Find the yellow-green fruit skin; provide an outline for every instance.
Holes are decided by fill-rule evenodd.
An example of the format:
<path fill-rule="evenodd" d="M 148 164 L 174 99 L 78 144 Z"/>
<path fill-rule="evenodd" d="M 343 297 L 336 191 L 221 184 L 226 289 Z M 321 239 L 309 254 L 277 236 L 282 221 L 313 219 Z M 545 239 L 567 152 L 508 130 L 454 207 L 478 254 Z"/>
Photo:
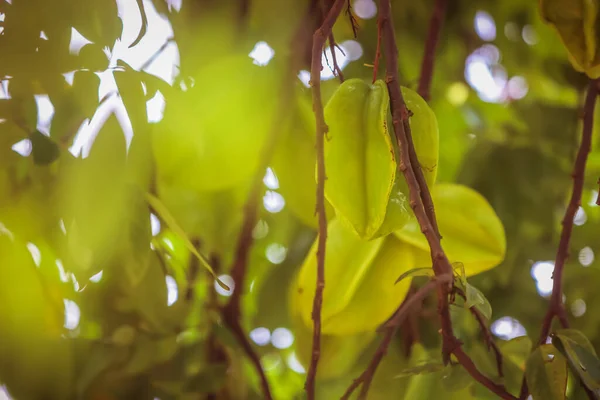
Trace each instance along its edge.
<path fill-rule="evenodd" d="M 413 255 L 409 246 L 393 236 L 366 241 L 359 238 L 338 220 L 334 219 L 329 223 L 325 267 L 325 285 L 321 315 L 323 334 L 330 335 L 345 336 L 375 331 L 394 311 L 406 296 L 410 283 L 410 278 L 395 284 L 396 279 L 413 265 Z M 317 242 L 315 242 L 305 259 L 291 288 L 292 304 L 292 314 L 298 314 L 304 326 L 312 327 L 312 307 L 316 284 Z"/>
<path fill-rule="evenodd" d="M 398 159 L 401 155 L 394 132 L 390 130 L 389 96 L 385 82 L 378 80 L 371 84 L 359 79 L 349 79 L 340 85 L 329 100 L 325 108 L 325 120 L 329 128 L 328 139 L 325 144 L 325 162 L 328 179 L 325 186 L 325 195 L 335 210 L 336 216 L 362 239 L 373 239 L 384 236 L 401 228 L 412 218 L 412 212 L 408 204 L 408 189 L 404 176 L 398 170 Z M 407 88 L 401 88 L 407 107 L 411 112 L 410 123 L 413 140 L 420 166 L 429 186 L 435 182 L 439 155 L 439 135 L 436 117 L 425 101 L 415 92 Z"/>

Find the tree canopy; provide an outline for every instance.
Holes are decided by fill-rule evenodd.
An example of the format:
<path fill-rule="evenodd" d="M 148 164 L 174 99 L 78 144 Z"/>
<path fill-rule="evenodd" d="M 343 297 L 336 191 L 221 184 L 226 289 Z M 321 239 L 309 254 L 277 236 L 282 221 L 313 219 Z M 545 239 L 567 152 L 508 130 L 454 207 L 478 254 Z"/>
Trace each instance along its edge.
<path fill-rule="evenodd" d="M 17 399 L 391 399 L 595 399 L 600 395 L 600 318 L 593 307 L 599 302 L 600 163 L 599 124 L 594 121 L 600 74 L 600 6 L 596 0 L 487 1 L 315 0 L 291 1 L 255 0 L 77 0 L 0 0 L 0 398 Z"/>

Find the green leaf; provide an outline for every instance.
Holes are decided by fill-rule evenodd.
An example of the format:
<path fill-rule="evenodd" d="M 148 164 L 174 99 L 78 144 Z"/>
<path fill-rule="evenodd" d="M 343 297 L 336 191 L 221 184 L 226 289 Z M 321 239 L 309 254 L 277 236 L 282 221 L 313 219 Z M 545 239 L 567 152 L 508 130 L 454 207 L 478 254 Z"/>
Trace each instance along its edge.
<path fill-rule="evenodd" d="M 575 70 L 586 73 L 589 77 L 594 79 L 600 77 L 600 55 L 597 40 L 599 10 L 597 1 L 580 0 L 576 1 L 556 0 L 542 0 L 540 4 L 540 12 L 543 19 L 557 31 L 562 42 L 568 52 L 569 59 Z"/>
<path fill-rule="evenodd" d="M 413 399 L 429 398 L 435 387 L 435 384 L 438 380 L 438 375 L 433 373 L 444 369 L 441 363 L 437 362 L 434 367 L 428 367 L 426 371 L 422 371 L 412 375 L 409 380 L 406 391 L 403 398 L 408 400 Z M 431 361 L 431 358 L 424 346 L 418 342 L 413 345 L 410 361 L 411 364 L 420 364 L 424 362 L 427 363 Z"/>
<path fill-rule="evenodd" d="M 590 341 L 582 332 L 572 329 L 563 329 L 556 332 L 552 335 L 552 343 L 566 358 L 573 372 L 579 376 L 585 385 L 591 390 L 597 392 L 600 388 L 600 362 Z"/>
<path fill-rule="evenodd" d="M 325 107 L 325 120 L 329 128 L 328 139 L 325 143 L 325 161 L 328 180 L 325 186 L 325 195 L 336 211 L 336 215 L 344 221 L 363 239 L 373 239 L 385 219 L 388 204 L 397 169 L 392 143 L 387 130 L 387 116 L 389 105 L 387 90 L 384 81 L 377 81 L 372 85 L 358 79 L 348 79 L 338 88 Z M 405 212 L 404 221 L 396 227 L 400 227 L 409 219 L 409 213 Z"/>
<path fill-rule="evenodd" d="M 124 361 L 128 354 L 120 348 L 110 345 L 97 343 L 92 345 L 87 357 L 85 363 L 81 368 L 77 376 L 76 387 L 77 398 L 87 398 L 86 394 L 88 390 L 101 375 L 105 371 L 110 367 Z"/>
<path fill-rule="evenodd" d="M 116 329 L 111 336 L 111 341 L 115 344 L 119 346 L 129 346 L 135 340 L 137 332 L 133 326 L 129 325 L 122 325 Z"/>
<path fill-rule="evenodd" d="M 168 225 L 170 229 L 180 237 L 184 242 L 189 251 L 193 254 L 214 278 L 221 287 L 226 290 L 230 290 L 230 288 L 218 278 L 207 259 L 205 258 L 198 252 L 185 233 L 180 227 L 177 222 L 172 216 L 168 210 L 158 198 L 149 193 L 146 193 L 146 198 L 149 204 L 163 221 Z"/>
<path fill-rule="evenodd" d="M 102 47 L 94 43 L 90 43 L 82 47 L 79 52 L 78 58 L 81 68 L 85 69 L 89 69 L 91 71 L 103 71 L 107 69 L 109 61 L 107 56 L 104 52 Z"/>
<path fill-rule="evenodd" d="M 155 340 L 150 339 L 147 335 L 142 335 L 137 338 L 132 356 L 124 368 L 127 373 L 134 374 L 138 374 L 147 371 L 147 370 L 172 358 L 178 347 L 175 336 L 172 336 Z"/>
<path fill-rule="evenodd" d="M 30 136 L 32 147 L 32 152 L 34 163 L 38 165 L 48 165 L 57 160 L 60 155 L 60 150 L 57 144 L 47 136 L 36 130 Z"/>
<path fill-rule="evenodd" d="M 397 378 L 403 378 L 416 375 L 427 374 L 438 372 L 444 370 L 444 364 L 438 361 L 431 361 L 429 362 L 425 362 L 403 370 L 394 377 Z"/>
<path fill-rule="evenodd" d="M 215 364 L 205 367 L 197 374 L 187 379 L 183 386 L 183 391 L 187 393 L 211 393 L 220 390 L 226 382 L 227 371 L 229 367 L 225 364 Z"/>
<path fill-rule="evenodd" d="M 462 365 L 449 364 L 445 368 L 442 380 L 443 387 L 450 392 L 457 392 L 469 387 L 475 382 L 474 380 L 464 368 Z"/>
<path fill-rule="evenodd" d="M 474 190 L 462 185 L 447 183 L 435 185 L 432 191 L 432 195 L 442 239 L 441 243 L 451 263 L 459 262 L 463 264 L 467 276 L 472 276 L 493 268 L 503 261 L 506 251 L 506 237 L 502 223 L 486 199 Z M 428 243 L 419 226 L 415 220 L 411 220 L 403 229 L 395 232 L 397 237 L 420 250 L 415 252 L 417 265 L 427 264 L 431 263 Z"/>
<path fill-rule="evenodd" d="M 567 361 L 554 346 L 547 344 L 543 344 L 531 353 L 526 363 L 526 369 L 525 374 L 529 390 L 534 400 L 561 400 L 566 399 L 567 374 Z"/>
<path fill-rule="evenodd" d="M 433 270 L 432 268 L 426 267 L 421 267 L 419 268 L 414 268 L 401 274 L 395 282 L 396 283 L 398 283 L 404 279 L 409 277 L 424 276 L 429 276 L 429 277 L 434 275 Z"/>
<path fill-rule="evenodd" d="M 466 296 L 465 307 L 466 308 L 476 307 L 483 315 L 487 320 L 491 320 L 492 310 L 491 305 L 487 299 L 480 290 L 472 285 L 467 283 L 465 293 Z"/>
<path fill-rule="evenodd" d="M 273 154 L 271 165 L 278 180 L 279 186 L 279 191 L 285 199 L 286 205 L 301 222 L 313 228 L 318 228 L 318 219 L 315 213 L 316 198 L 315 194 L 317 186 L 314 171 L 316 163 L 315 136 L 315 127 L 314 114 L 311 108 L 310 98 L 300 95 L 295 113 L 282 133 Z M 335 211 L 326 200 L 326 214 L 329 221 L 335 216 Z"/>
<path fill-rule="evenodd" d="M 515 338 L 508 341 L 504 341 L 500 342 L 499 346 L 503 356 L 524 371 L 525 369 L 525 364 L 531 350 L 532 344 L 531 339 L 527 336 L 523 336 Z"/>

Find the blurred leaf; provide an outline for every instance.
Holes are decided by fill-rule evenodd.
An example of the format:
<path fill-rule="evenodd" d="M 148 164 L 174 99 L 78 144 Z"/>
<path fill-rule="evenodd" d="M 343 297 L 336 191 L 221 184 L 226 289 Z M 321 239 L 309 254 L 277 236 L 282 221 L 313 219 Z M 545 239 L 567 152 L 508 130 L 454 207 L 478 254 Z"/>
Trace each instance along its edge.
<path fill-rule="evenodd" d="M 107 69 L 109 60 L 104 52 L 102 47 L 93 43 L 91 43 L 86 45 L 81 48 L 78 55 L 80 63 L 81 68 L 88 69 L 91 71 L 103 71 Z"/>
<path fill-rule="evenodd" d="M 32 147 L 32 152 L 34 163 L 38 165 L 47 165 L 53 162 L 58 158 L 60 154 L 60 150 L 56 143 L 47 136 L 36 130 L 30 136 L 31 143 Z"/>
<path fill-rule="evenodd" d="M 524 371 L 526 361 L 531 350 L 532 344 L 531 339 L 527 336 L 520 336 L 522 337 L 517 337 L 505 342 L 505 341 L 500 342 L 499 346 L 504 357 L 512 362 Z"/>
<path fill-rule="evenodd" d="M 597 0 L 588 1 L 582 0 L 573 2 L 561 0 L 545 0 L 540 2 L 540 9 L 542 17 L 548 23 L 556 29 L 564 45 L 567 49 L 569 58 L 573 66 L 577 71 L 584 72 L 594 79 L 600 77 L 600 56 L 598 52 L 597 33 L 598 29 L 597 24 L 599 9 Z"/>
<path fill-rule="evenodd" d="M 451 392 L 457 392 L 465 389 L 471 386 L 475 381 L 462 365 L 449 364 L 445 368 L 444 375 L 442 379 L 443 387 L 447 390 Z"/>
<path fill-rule="evenodd" d="M 76 388 L 77 398 L 86 398 L 88 391 L 107 369 L 125 360 L 127 356 L 122 350 L 114 346 L 97 343 L 92 345 L 85 363 L 83 367 L 79 371 L 77 377 Z"/>
<path fill-rule="evenodd" d="M 480 290 L 472 285 L 467 283 L 465 292 L 466 298 L 465 304 L 465 308 L 469 308 L 476 307 L 488 321 L 491 320 L 492 313 L 492 309 L 490 303 Z"/>
<path fill-rule="evenodd" d="M 565 358 L 550 344 L 543 344 L 532 352 L 527 361 L 525 373 L 529 390 L 534 400 L 542 400 L 565 399 L 567 394 L 565 394 L 567 383 L 567 363 Z"/>
<path fill-rule="evenodd" d="M 158 198 L 149 193 L 146 193 L 146 198 L 151 207 L 154 209 L 159 216 L 184 242 L 189 251 L 190 251 L 211 274 L 219 285 L 226 290 L 230 290 L 230 288 L 218 278 L 207 260 L 198 252 L 185 233 L 179 226 L 168 210 Z"/>
<path fill-rule="evenodd" d="M 585 335 L 579 331 L 572 329 L 563 329 L 555 332 L 552 336 L 552 343 L 566 358 L 571 368 L 589 389 L 596 392 L 600 389 L 600 362 L 592 345 Z"/>
<path fill-rule="evenodd" d="M 174 336 L 153 340 L 145 335 L 140 335 L 137 339 L 134 345 L 133 354 L 124 368 L 125 371 L 130 374 L 139 374 L 158 364 L 162 363 L 170 359 L 175 353 L 178 347 Z"/>

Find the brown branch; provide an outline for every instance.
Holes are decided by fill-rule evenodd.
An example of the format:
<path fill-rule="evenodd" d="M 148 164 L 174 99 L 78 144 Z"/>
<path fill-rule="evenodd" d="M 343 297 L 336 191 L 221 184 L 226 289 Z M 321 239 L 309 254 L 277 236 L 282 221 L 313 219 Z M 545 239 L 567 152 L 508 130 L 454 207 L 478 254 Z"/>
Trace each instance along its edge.
<path fill-rule="evenodd" d="M 599 187 L 599 192 L 597 196 L 596 203 L 596 205 L 600 205 L 600 178 L 599 178 L 597 183 Z"/>
<path fill-rule="evenodd" d="M 359 377 L 355 379 L 342 396 L 341 400 L 348 399 L 353 392 L 362 384 L 359 400 L 365 398 L 375 373 L 381 361 L 387 352 L 392 339 L 395 335 L 399 327 L 413 306 L 421 301 L 437 286 L 451 282 L 453 278 L 452 275 L 445 274 L 438 277 L 434 277 L 403 302 L 388 322 L 384 324 L 382 329 L 385 330 L 385 334 L 368 366 Z"/>
<path fill-rule="evenodd" d="M 489 350 L 490 348 L 494 351 L 495 355 L 497 369 L 499 377 L 503 377 L 503 357 L 501 352 L 498 346 L 494 340 L 491 332 L 482 313 L 475 307 L 470 307 L 469 310 L 476 320 L 480 327 L 481 332 L 484 337 L 485 342 Z M 461 288 L 455 287 L 454 290 L 466 301 L 466 294 Z"/>
<path fill-rule="evenodd" d="M 347 2 L 346 10 L 345 14 L 349 17 L 349 19 L 353 33 L 353 38 L 357 38 L 359 26 L 358 22 L 352 11 L 351 1 L 349 0 Z"/>
<path fill-rule="evenodd" d="M 453 270 L 451 265 L 442 248 L 438 234 L 429 218 L 423 202 L 421 193 L 430 191 L 426 185 L 420 186 L 415 173 L 416 168 L 412 164 L 410 154 L 410 148 L 415 148 L 408 138 L 411 134 L 410 126 L 408 122 L 409 114 L 401 92 L 398 77 L 398 54 L 391 15 L 389 0 L 382 0 L 380 7 L 380 17 L 382 26 L 385 49 L 387 74 L 386 79 L 389 94 L 392 113 L 392 121 L 396 138 L 401 153 L 399 157 L 399 169 L 403 174 L 408 184 L 410 204 L 422 231 L 428 242 L 431 252 L 433 267 L 435 275 L 452 274 Z M 443 338 L 443 359 L 445 363 L 449 363 L 449 355 L 458 344 L 458 340 L 453 335 L 448 305 L 448 295 L 452 284 L 438 288 L 438 310 L 441 318 Z"/>
<path fill-rule="evenodd" d="M 569 256 L 569 250 L 575 215 L 581 203 L 585 174 L 585 169 L 588 156 L 591 150 L 595 107 L 598 94 L 598 88 L 599 80 L 589 81 L 583 112 L 583 128 L 581 141 L 574 165 L 572 176 L 574 182 L 570 200 L 562 221 L 562 230 L 556 257 L 553 275 L 553 288 L 547 312 L 542 323 L 542 327 L 537 344 L 538 346 L 545 343 L 550 331 L 553 320 L 556 316 L 563 327 L 567 328 L 569 324 L 562 299 L 563 293 L 563 275 L 565 263 Z M 521 389 L 520 398 L 525 399 L 528 395 L 527 383 L 524 377 Z"/>
<path fill-rule="evenodd" d="M 436 49 L 439 39 L 447 6 L 447 0 L 436 0 L 435 3 L 433 12 L 430 20 L 429 29 L 426 41 L 423 60 L 422 59 L 421 73 L 418 88 L 418 93 L 428 102 L 430 98 L 430 89 L 433 73 Z"/>
<path fill-rule="evenodd" d="M 248 256 L 253 243 L 252 233 L 256 223 L 258 205 L 263 178 L 276 145 L 280 130 L 284 123 L 293 100 L 295 75 L 301 60 L 299 54 L 295 53 L 290 58 L 288 67 L 281 86 L 279 106 L 265 144 L 261 151 L 259 162 L 248 197 L 244 206 L 244 218 L 237 242 L 235 255 L 230 274 L 234 282 L 234 289 L 228 302 L 222 309 L 223 320 L 232 332 L 256 369 L 260 380 L 265 400 L 272 398 L 267 378 L 260 364 L 260 360 L 254 350 L 247 336 L 241 326 L 241 299 L 244 291 L 248 264 Z M 292 40 L 292 44 L 301 44 L 304 31 L 304 19 L 299 26 Z"/>
<path fill-rule="evenodd" d="M 479 310 L 475 307 L 471 307 L 470 310 L 479 324 L 481 331 L 484 337 L 485 342 L 489 350 L 491 348 L 495 354 L 496 364 L 499 377 L 503 377 L 503 357 L 501 352 L 497 344 L 494 340 L 491 331 L 486 323 L 485 319 Z"/>
<path fill-rule="evenodd" d="M 410 127 L 408 122 L 409 114 L 401 92 L 398 77 L 398 54 L 393 25 L 390 0 L 381 0 L 379 17 L 381 22 L 385 48 L 387 73 L 386 78 L 392 113 L 392 123 L 401 154 L 399 158 L 399 169 L 403 174 L 408 184 L 410 203 L 421 229 L 427 240 L 430 247 L 434 273 L 439 278 L 446 275 L 453 276 L 452 267 L 441 246 L 439 234 L 434 228 L 427 212 L 420 192 L 429 192 L 427 185 L 420 186 L 414 170 L 419 167 L 418 163 L 412 166 L 409 147 L 415 148 L 408 138 L 411 134 Z M 438 312 L 440 316 L 442 331 L 442 358 L 446 365 L 449 361 L 452 352 L 470 375 L 479 382 L 504 399 L 515 399 L 503 386 L 496 384 L 480 372 L 472 361 L 462 349 L 460 341 L 454 336 L 449 311 L 448 296 L 453 285 L 451 279 L 447 285 L 438 285 Z M 363 387 L 362 392 L 366 394 L 367 388 Z"/>
<path fill-rule="evenodd" d="M 340 67 L 337 61 L 337 57 L 335 53 L 335 48 L 336 50 L 337 45 L 335 41 L 334 34 L 330 32 L 329 39 L 329 45 L 332 56 L 333 66 L 332 72 L 333 70 L 334 75 L 338 77 L 341 83 L 345 82 L 344 81 L 344 76 Z"/>
<path fill-rule="evenodd" d="M 327 37 L 331 34 L 334 25 L 345 4 L 346 0 L 335 0 L 331 7 L 320 28 L 316 30 L 313 36 L 313 41 L 311 67 L 311 79 L 313 106 L 316 122 L 317 181 L 316 206 L 316 213 L 318 217 L 318 222 L 317 277 L 312 311 L 313 331 L 311 361 L 308 369 L 305 387 L 308 400 L 313 400 L 315 396 L 315 383 L 318 363 L 320 356 L 321 322 L 321 312 L 325 282 L 325 258 L 327 234 L 327 220 L 325 208 L 324 192 L 326 176 L 324 154 L 324 141 L 328 128 L 325 121 L 320 85 L 320 75 L 322 68 L 321 54 Z"/>
<path fill-rule="evenodd" d="M 453 353 L 460 363 L 474 379 L 486 387 L 491 391 L 503 399 L 510 400 L 516 400 L 517 398 L 509 393 L 503 385 L 499 385 L 495 383 L 490 379 L 481 373 L 471 359 L 463 350 L 461 347 L 457 347 Z"/>
<path fill-rule="evenodd" d="M 335 51 L 337 44 L 335 40 L 333 32 L 331 32 L 328 38 L 330 51 L 332 56 L 333 66 L 330 65 L 326 53 L 324 53 L 327 64 L 333 75 L 338 77 L 341 83 L 345 82 L 344 81 L 344 77 L 342 71 L 337 62 L 337 57 Z M 321 20 L 323 20 L 327 14 L 328 10 L 332 6 L 333 0 L 329 0 L 325 1 L 321 1 Z"/>

